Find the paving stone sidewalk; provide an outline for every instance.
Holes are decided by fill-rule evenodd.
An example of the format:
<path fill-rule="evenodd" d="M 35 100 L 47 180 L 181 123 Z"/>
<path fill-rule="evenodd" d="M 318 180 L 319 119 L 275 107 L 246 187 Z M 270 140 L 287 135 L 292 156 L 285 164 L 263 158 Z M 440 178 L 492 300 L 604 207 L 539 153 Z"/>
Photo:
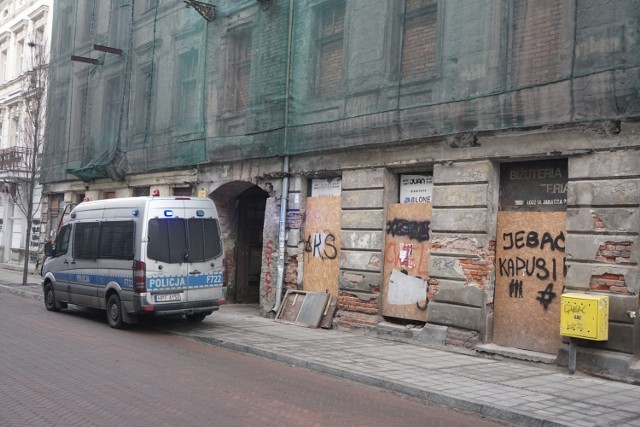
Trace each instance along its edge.
<path fill-rule="evenodd" d="M 278 322 L 258 316 L 256 306 L 228 305 L 196 325 L 185 322 L 162 322 L 163 327 L 171 332 L 237 351 L 248 353 L 394 391 L 433 403 L 440 404 L 521 425 L 534 426 L 640 426 L 640 386 L 593 377 L 578 373 L 570 376 L 565 368 L 506 359 L 502 360 L 454 351 L 448 348 L 434 348 L 418 343 L 397 342 L 379 337 L 334 330 L 312 329 Z M 21 281 L 21 274 L 0 269 L 0 292 L 13 292 L 29 298 L 42 298 L 38 276 L 30 276 L 30 286 L 15 285 Z"/>

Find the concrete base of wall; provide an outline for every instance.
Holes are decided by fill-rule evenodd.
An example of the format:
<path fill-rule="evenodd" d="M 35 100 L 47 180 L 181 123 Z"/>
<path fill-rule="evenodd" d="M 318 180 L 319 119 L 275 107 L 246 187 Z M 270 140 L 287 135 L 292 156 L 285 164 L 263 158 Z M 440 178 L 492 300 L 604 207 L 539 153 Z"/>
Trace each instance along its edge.
<path fill-rule="evenodd" d="M 577 349 L 576 364 L 577 370 L 589 373 L 593 375 L 636 384 L 640 384 L 640 361 L 631 354 L 608 351 L 600 349 L 594 349 L 579 347 Z M 559 350 L 556 362 L 559 366 L 567 366 L 569 354 L 569 344 L 563 344 Z"/>
<path fill-rule="evenodd" d="M 444 346 L 447 333 L 448 327 L 444 326 L 427 324 L 423 327 L 417 328 L 408 327 L 387 322 L 380 322 L 376 327 L 375 331 L 378 336 L 400 341 L 418 341 L 429 345 Z"/>
<path fill-rule="evenodd" d="M 504 347 L 491 343 L 486 344 L 480 344 L 475 347 L 475 351 L 496 355 L 527 361 L 551 364 L 556 363 L 556 355 L 525 350 L 509 347 Z"/>

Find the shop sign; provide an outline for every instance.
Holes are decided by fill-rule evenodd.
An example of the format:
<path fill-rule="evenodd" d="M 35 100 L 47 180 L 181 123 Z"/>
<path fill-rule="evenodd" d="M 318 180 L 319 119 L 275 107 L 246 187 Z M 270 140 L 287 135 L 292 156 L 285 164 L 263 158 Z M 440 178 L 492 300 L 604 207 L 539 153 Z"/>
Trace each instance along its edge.
<path fill-rule="evenodd" d="M 329 179 L 313 179 L 312 182 L 311 197 L 325 196 L 341 196 L 341 178 L 337 178 Z"/>
<path fill-rule="evenodd" d="M 524 162 L 503 164 L 501 168 L 500 197 L 500 209 L 507 211 L 566 211 L 567 197 L 568 169 L 566 160 L 552 160 L 548 161 Z"/>
<path fill-rule="evenodd" d="M 431 203 L 433 192 L 433 177 L 430 175 L 401 175 L 400 180 L 400 203 Z"/>

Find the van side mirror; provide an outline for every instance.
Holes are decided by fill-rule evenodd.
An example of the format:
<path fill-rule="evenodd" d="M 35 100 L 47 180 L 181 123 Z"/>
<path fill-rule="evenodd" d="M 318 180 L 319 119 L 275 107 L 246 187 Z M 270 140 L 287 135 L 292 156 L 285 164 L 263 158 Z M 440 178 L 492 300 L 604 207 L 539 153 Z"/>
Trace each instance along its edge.
<path fill-rule="evenodd" d="M 48 257 L 55 256 L 55 253 L 53 245 L 51 242 L 46 242 L 44 246 L 44 255 Z"/>

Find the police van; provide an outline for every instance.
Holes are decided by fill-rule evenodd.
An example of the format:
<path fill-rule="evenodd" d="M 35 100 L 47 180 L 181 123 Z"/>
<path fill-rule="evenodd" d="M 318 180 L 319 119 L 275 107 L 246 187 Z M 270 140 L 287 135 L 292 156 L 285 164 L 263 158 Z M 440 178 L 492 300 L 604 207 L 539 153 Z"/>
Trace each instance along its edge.
<path fill-rule="evenodd" d="M 148 196 L 84 202 L 74 208 L 57 234 L 55 242 L 44 245 L 46 258 L 42 270 L 44 300 L 47 310 L 58 311 L 69 304 L 105 309 L 109 326 L 120 329 L 129 323 L 135 323 L 141 316 L 184 315 L 189 322 L 200 322 L 225 302 L 226 287 L 223 282 L 223 249 L 218 218 L 213 202 L 206 198 Z"/>

